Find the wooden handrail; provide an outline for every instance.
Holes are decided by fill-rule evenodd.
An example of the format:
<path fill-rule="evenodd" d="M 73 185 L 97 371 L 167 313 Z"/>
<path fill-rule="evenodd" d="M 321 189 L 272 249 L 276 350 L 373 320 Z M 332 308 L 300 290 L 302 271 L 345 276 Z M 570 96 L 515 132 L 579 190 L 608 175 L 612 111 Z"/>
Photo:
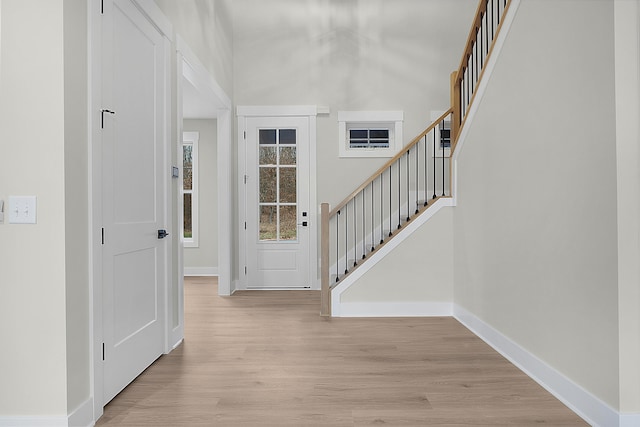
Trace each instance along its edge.
<path fill-rule="evenodd" d="M 391 159 L 382 166 L 362 184 L 354 191 L 342 201 L 333 208 L 330 213 L 330 217 L 332 217 L 348 203 L 358 194 L 379 176 L 388 168 L 399 159 L 408 151 L 412 148 L 426 135 L 432 130 L 449 115 L 450 115 L 453 109 L 450 108 L 421 133 L 412 140 L 399 152 Z"/>
<path fill-rule="evenodd" d="M 480 0 L 478 5 L 474 19 L 472 23 L 471 27 L 464 50 L 462 56 L 460 64 L 458 68 L 458 81 L 460 81 L 461 77 L 464 73 L 468 59 L 471 55 L 473 47 L 477 40 L 477 36 L 478 30 L 481 26 L 483 17 L 486 12 L 487 8 L 487 1 L 483 0 Z"/>
<path fill-rule="evenodd" d="M 453 154 L 459 138 L 461 129 L 463 128 L 466 121 L 467 115 L 462 116 L 462 107 L 460 99 L 461 89 L 469 58 L 472 55 L 473 47 L 478 41 L 477 39 L 478 29 L 482 26 L 482 22 L 487 11 L 487 7 L 489 0 L 480 0 L 476 13 L 459 66 L 458 70 L 453 73 L 451 77 L 451 100 L 453 112 L 451 146 L 451 153 Z M 511 0 L 506 0 L 505 5 L 499 16 L 500 18 L 498 24 L 495 29 L 491 43 L 488 47 L 484 62 L 486 63 L 492 55 L 495 45 L 495 40 L 501 32 L 504 22 L 504 17 L 508 11 L 511 5 Z M 474 102 L 477 92 L 473 91 L 465 107 L 466 112 Z M 487 67 L 483 66 L 479 72 L 475 83 L 481 82 Z"/>

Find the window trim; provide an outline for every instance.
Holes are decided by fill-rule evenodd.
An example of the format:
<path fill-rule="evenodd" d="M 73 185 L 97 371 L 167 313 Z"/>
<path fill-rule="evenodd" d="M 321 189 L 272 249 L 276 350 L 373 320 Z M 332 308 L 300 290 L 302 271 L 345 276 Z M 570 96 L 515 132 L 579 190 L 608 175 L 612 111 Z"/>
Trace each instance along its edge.
<path fill-rule="evenodd" d="M 181 196 L 184 201 L 184 194 L 191 194 L 192 234 L 192 238 L 185 238 L 184 233 L 184 203 L 183 206 L 183 220 L 181 230 L 181 236 L 183 241 L 184 247 L 190 247 L 195 248 L 199 247 L 199 199 L 198 170 L 198 154 L 199 132 L 193 131 L 183 131 L 182 148 L 186 145 L 192 145 L 192 159 L 193 163 L 192 170 L 192 190 L 184 190 L 184 162 L 180 168 Z M 182 151 L 184 156 L 184 151 Z"/>
<path fill-rule="evenodd" d="M 338 127 L 339 157 L 343 158 L 384 157 L 393 157 L 403 146 L 402 128 L 403 120 L 403 111 L 338 111 Z M 362 148 L 350 147 L 350 141 L 348 135 L 349 130 L 354 127 L 359 128 L 383 128 L 389 130 L 389 148 Z"/>
<path fill-rule="evenodd" d="M 449 158 L 451 153 L 450 147 L 442 147 L 441 127 L 439 122 L 434 129 L 434 132 L 436 132 L 438 142 L 435 151 L 435 158 L 443 158 L 441 157 Z M 444 111 L 432 111 L 430 115 L 432 122 L 436 120 L 444 114 Z M 430 144 L 430 152 L 432 156 L 434 152 L 433 147 L 433 140 L 431 140 L 429 146 Z M 445 121 L 445 126 L 447 123 L 450 131 L 451 127 L 450 119 L 448 117 Z"/>

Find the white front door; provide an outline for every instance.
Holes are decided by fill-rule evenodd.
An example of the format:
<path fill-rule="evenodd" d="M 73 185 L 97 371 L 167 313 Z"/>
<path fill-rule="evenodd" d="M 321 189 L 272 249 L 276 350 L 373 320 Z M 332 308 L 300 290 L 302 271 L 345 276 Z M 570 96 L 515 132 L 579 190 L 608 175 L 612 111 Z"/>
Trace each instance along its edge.
<path fill-rule="evenodd" d="M 247 288 L 308 288 L 312 286 L 309 267 L 310 263 L 310 248 L 309 145 L 309 117 L 251 117 L 246 120 L 247 180 L 247 220 L 246 227 L 247 249 Z"/>
<path fill-rule="evenodd" d="M 164 301 L 166 242 L 160 239 L 158 230 L 165 228 L 164 207 L 165 185 L 163 181 L 164 143 L 163 110 L 164 100 L 164 56 L 163 37 L 130 0 L 104 1 L 103 30 L 102 89 L 103 121 L 102 125 L 103 239 L 103 272 L 104 404 L 109 401 L 164 352 Z"/>

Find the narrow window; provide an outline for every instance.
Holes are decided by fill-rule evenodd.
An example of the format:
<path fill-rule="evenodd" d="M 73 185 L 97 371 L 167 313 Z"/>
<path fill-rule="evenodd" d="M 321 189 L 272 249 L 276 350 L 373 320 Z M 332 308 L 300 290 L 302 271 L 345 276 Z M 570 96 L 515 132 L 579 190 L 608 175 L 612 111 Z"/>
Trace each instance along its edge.
<path fill-rule="evenodd" d="M 183 196 L 183 238 L 185 247 L 198 247 L 198 150 L 199 132 L 183 132 L 182 154 L 183 160 L 183 184 L 182 188 Z"/>

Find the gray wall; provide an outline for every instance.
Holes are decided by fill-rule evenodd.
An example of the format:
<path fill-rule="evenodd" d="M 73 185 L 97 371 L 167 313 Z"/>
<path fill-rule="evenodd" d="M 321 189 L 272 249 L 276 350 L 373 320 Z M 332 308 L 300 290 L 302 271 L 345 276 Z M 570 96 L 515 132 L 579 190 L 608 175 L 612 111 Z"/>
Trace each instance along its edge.
<path fill-rule="evenodd" d="M 549 13 L 551 2 L 523 0 L 468 135 L 458 163 L 458 205 L 454 210 L 454 298 L 457 303 L 613 407 L 618 408 L 618 322 L 614 74 L 613 1 L 553 1 L 553 13 Z"/>
<path fill-rule="evenodd" d="M 404 110 L 404 142 L 409 141 L 430 124 L 430 111 L 447 110 L 449 103 L 449 74 L 458 67 L 461 54 L 477 4 L 476 0 L 452 1 L 376 0 L 360 1 L 350 0 L 306 1 L 271 0 L 240 0 L 233 2 L 234 30 L 234 101 L 236 105 L 317 105 L 330 107 L 331 116 L 318 116 L 317 133 L 318 202 L 338 203 L 388 159 L 339 159 L 338 154 L 337 110 Z"/>
<path fill-rule="evenodd" d="M 64 21 L 62 0 L 3 0 L 1 5 L 0 92 L 0 198 L 6 202 L 9 195 L 37 195 L 37 225 L 8 224 L 8 204 L 5 209 L 5 223 L 0 225 L 0 339 L 2 346 L 0 353 L 0 415 L 42 415 L 67 416 L 67 335 L 66 302 L 77 295 L 67 295 L 66 256 L 76 253 L 73 248 L 66 249 L 66 241 L 86 233 L 86 228 L 67 230 L 65 218 L 67 189 L 81 189 L 83 185 L 65 187 L 65 95 L 63 87 L 65 42 L 63 36 Z M 79 274 L 69 276 L 71 293 L 86 280 L 86 256 L 80 256 Z M 78 332 L 70 328 L 71 338 Z M 87 338 L 78 337 L 86 344 Z M 80 202 L 85 196 L 78 194 Z"/>
<path fill-rule="evenodd" d="M 199 215 L 199 244 L 198 248 L 184 247 L 184 266 L 185 270 L 192 268 L 203 269 L 218 269 L 218 220 L 217 197 L 218 193 L 217 172 L 217 128 L 215 119 L 204 119 L 196 120 L 192 119 L 183 121 L 183 131 L 199 131 L 198 155 Z"/>
<path fill-rule="evenodd" d="M 396 248 L 367 272 L 342 294 L 340 302 L 402 302 L 406 303 L 425 302 L 453 303 L 453 241 L 452 237 L 453 217 L 453 208 L 443 208 L 438 212 Z"/>

